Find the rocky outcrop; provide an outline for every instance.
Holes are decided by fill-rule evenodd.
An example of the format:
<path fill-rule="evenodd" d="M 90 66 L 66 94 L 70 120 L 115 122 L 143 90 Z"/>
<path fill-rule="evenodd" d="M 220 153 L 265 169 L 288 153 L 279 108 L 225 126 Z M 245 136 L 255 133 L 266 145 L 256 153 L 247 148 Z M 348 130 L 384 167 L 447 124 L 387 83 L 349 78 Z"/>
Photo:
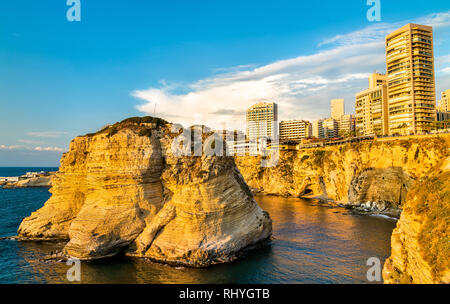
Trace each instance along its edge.
<path fill-rule="evenodd" d="M 348 195 L 348 205 L 362 208 L 362 209 L 382 211 L 383 213 L 397 218 L 400 216 L 401 206 L 405 201 L 407 193 L 413 182 L 413 178 L 409 175 L 400 167 L 392 167 L 388 168 L 369 168 L 364 170 L 352 179 L 350 183 Z"/>
<path fill-rule="evenodd" d="M 257 205 L 231 157 L 209 156 L 175 156 L 172 150 L 174 139 L 180 134 L 171 132 L 171 125 L 161 120 L 147 117 L 130 119 L 105 128 L 97 133 L 75 138 L 71 143 L 69 151 L 62 156 L 60 171 L 56 173 L 51 190 L 52 195 L 42 208 L 32 214 L 21 223 L 17 234 L 23 239 L 68 239 L 63 253 L 83 259 L 96 259 L 114 255 L 120 252 L 136 257 L 146 257 L 157 261 L 195 266 L 205 266 L 234 259 L 241 250 L 269 238 L 271 234 L 271 221 L 269 216 Z"/>
<path fill-rule="evenodd" d="M 403 211 L 391 238 L 391 255 L 385 263 L 383 270 L 383 278 L 385 283 L 412 283 L 419 284 L 442 283 L 450 283 L 450 239 L 449 235 L 450 227 L 450 156 L 444 165 L 428 176 L 421 179 L 409 190 Z"/>
<path fill-rule="evenodd" d="M 132 255 L 144 256 L 169 263 L 177 263 L 181 261 L 188 261 L 191 266 L 202 266 L 215 262 L 224 262 L 234 259 L 236 252 L 271 235 L 271 223 L 268 214 L 261 211 L 231 158 L 202 157 L 196 158 L 185 158 L 168 157 L 167 161 L 170 166 L 163 174 L 162 179 L 167 190 L 170 194 L 170 198 L 156 217 L 145 229 L 135 241 L 135 249 L 127 254 Z"/>
<path fill-rule="evenodd" d="M 261 157 L 244 156 L 236 157 L 236 162 L 240 171 L 251 188 L 269 194 L 285 196 L 303 196 L 316 197 L 336 202 L 363 212 L 372 212 L 385 214 L 398 217 L 406 198 L 406 194 L 414 182 L 428 173 L 447 156 L 450 142 L 450 135 L 400 140 L 374 141 L 369 141 L 338 146 L 296 151 L 280 151 L 280 158 L 277 166 L 265 168 L 260 165 Z"/>
<path fill-rule="evenodd" d="M 385 283 L 450 283 L 450 242 L 448 233 L 450 220 L 450 135 L 391 141 L 379 141 L 293 152 L 281 152 L 278 166 L 266 169 L 260 165 L 261 157 L 236 157 L 237 164 L 245 179 L 253 189 L 270 194 L 289 196 L 307 196 L 333 200 L 361 212 L 370 212 L 381 213 L 400 218 L 391 238 L 392 254 L 384 265 L 383 276 Z"/>
<path fill-rule="evenodd" d="M 7 189 L 20 188 L 41 187 L 51 187 L 52 176 L 40 176 L 38 177 L 29 178 L 21 180 L 20 180 L 16 182 L 4 182 L 3 184 L 3 188 Z"/>

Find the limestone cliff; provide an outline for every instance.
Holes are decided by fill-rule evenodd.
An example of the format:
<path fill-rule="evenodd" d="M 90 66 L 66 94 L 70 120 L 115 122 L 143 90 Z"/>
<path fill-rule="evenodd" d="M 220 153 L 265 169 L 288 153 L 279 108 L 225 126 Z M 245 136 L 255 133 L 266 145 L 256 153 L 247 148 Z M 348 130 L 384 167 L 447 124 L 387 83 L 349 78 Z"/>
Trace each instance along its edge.
<path fill-rule="evenodd" d="M 216 156 L 179 157 L 172 154 L 172 144 L 178 133 L 172 133 L 171 125 L 161 120 L 147 117 L 129 119 L 105 128 L 97 133 L 75 138 L 71 143 L 69 151 L 63 155 L 60 168 L 53 179 L 52 195 L 44 206 L 22 222 L 18 231 L 19 237 L 26 239 L 69 239 L 64 249 L 64 254 L 84 259 L 96 259 L 124 252 L 131 256 L 147 257 L 158 261 L 196 266 L 204 266 L 233 259 L 240 250 L 271 237 L 271 219 L 256 203 L 250 191 L 236 167 L 233 158 Z"/>
<path fill-rule="evenodd" d="M 270 194 L 286 196 L 311 196 L 334 200 L 336 202 L 355 207 L 362 211 L 367 210 L 379 212 L 398 217 L 401 211 L 401 207 L 406 198 L 406 194 L 415 180 L 426 175 L 447 156 L 450 142 L 450 136 L 443 136 L 390 141 L 369 141 L 344 145 L 297 151 L 281 151 L 278 165 L 270 168 L 260 167 L 261 157 L 244 156 L 236 157 L 236 162 L 240 171 L 251 188 Z"/>
<path fill-rule="evenodd" d="M 408 193 L 402 214 L 393 233 L 391 240 L 391 255 L 384 264 L 383 275 L 384 283 L 416 283 L 420 284 L 441 283 L 450 283 L 450 238 L 449 234 L 450 228 L 450 156 L 441 168 L 416 182 Z"/>

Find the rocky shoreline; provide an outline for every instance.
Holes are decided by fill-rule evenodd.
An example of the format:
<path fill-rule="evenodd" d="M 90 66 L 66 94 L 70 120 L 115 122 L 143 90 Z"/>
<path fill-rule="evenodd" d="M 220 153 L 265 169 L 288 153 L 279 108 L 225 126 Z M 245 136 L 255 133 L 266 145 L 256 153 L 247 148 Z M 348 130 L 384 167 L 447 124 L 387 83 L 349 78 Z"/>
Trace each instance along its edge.
<path fill-rule="evenodd" d="M 27 188 L 41 187 L 46 188 L 50 188 L 52 184 L 52 177 L 50 176 L 40 176 L 42 177 L 37 177 L 29 178 L 21 180 L 14 182 L 5 182 L 7 181 L 0 182 L 0 187 L 3 187 L 3 189 Z"/>
<path fill-rule="evenodd" d="M 236 157 L 236 162 L 247 183 L 259 193 L 289 197 L 304 197 L 317 199 L 330 206 L 344 207 L 354 214 L 382 215 L 398 219 L 396 228 L 391 239 L 391 256 L 384 265 L 383 275 L 385 283 L 450 283 L 450 270 L 448 233 L 450 220 L 450 179 L 448 175 L 450 171 L 450 135 L 442 135 L 423 139 L 417 138 L 403 140 L 364 142 L 340 146 L 297 151 L 281 151 L 278 165 L 273 168 L 261 168 L 261 157 Z"/>
<path fill-rule="evenodd" d="M 398 220 L 400 217 L 402 210 L 401 208 L 386 208 L 380 209 L 380 204 L 376 202 L 370 202 L 362 203 L 355 205 L 349 203 L 345 203 L 337 202 L 331 199 L 320 196 L 302 196 L 282 195 L 270 193 L 266 193 L 260 189 L 251 188 L 252 192 L 256 195 L 262 195 L 282 197 L 286 198 L 287 197 L 306 199 L 316 200 L 322 204 L 332 208 L 340 207 L 346 209 L 353 214 L 360 215 L 382 215 Z"/>
<path fill-rule="evenodd" d="M 287 197 L 312 198 L 331 208 L 345 208 L 349 214 L 383 215 L 399 219 L 392 238 L 392 254 L 385 264 L 383 275 L 386 283 L 437 283 L 450 281 L 448 257 L 448 226 L 450 219 L 449 181 L 450 161 L 450 136 L 380 142 L 365 142 L 299 151 L 282 151 L 277 165 L 273 167 L 261 167 L 261 157 L 187 156 L 176 155 L 173 148 L 178 144 L 184 130 L 173 131 L 173 125 L 156 118 L 147 117 L 129 119 L 105 128 L 96 133 L 75 138 L 71 143 L 69 152 L 63 155 L 60 169 L 52 178 L 51 197 L 42 208 L 23 220 L 18 230 L 17 240 L 25 241 L 48 240 L 68 240 L 63 250 L 55 258 L 76 257 L 82 260 L 93 260 L 120 254 L 130 258 L 141 258 L 177 266 L 200 267 L 233 261 L 249 248 L 257 247 L 271 239 L 272 223 L 269 214 L 261 209 L 254 199 L 254 193 Z"/>

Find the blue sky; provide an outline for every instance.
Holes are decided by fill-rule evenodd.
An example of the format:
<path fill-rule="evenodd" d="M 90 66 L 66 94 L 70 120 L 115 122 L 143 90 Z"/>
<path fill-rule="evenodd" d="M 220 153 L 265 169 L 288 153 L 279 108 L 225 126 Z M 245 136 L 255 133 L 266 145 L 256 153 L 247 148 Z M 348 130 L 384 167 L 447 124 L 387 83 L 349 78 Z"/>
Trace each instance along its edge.
<path fill-rule="evenodd" d="M 368 73 L 385 70 L 383 37 L 390 31 L 409 22 L 434 25 L 437 93 L 450 87 L 450 11 L 447 1 L 381 1 L 381 22 L 369 22 L 365 15 L 369 8 L 364 0 L 340 1 L 146 1 L 119 1 L 81 0 L 81 22 L 68 22 L 66 18 L 67 5 L 65 0 L 31 1 L 33 0 L 0 1 L 0 166 L 58 165 L 61 153 L 66 150 L 71 139 L 127 117 L 152 114 L 185 124 L 202 123 L 219 128 L 222 122 L 232 123 L 226 127 L 240 127 L 245 108 L 258 100 L 272 100 L 279 103 L 281 119 L 316 119 L 329 115 L 329 98 L 345 98 L 347 112 L 353 112 L 354 94 L 366 88 Z"/>

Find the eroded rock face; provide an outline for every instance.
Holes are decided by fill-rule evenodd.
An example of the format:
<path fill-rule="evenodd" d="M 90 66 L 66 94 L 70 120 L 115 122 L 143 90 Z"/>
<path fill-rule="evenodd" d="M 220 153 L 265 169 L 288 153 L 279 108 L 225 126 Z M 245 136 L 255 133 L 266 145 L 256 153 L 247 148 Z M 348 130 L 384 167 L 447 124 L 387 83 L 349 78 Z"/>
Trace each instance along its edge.
<path fill-rule="evenodd" d="M 450 169 L 443 166 L 435 172 L 417 182 L 408 193 L 404 209 L 391 238 L 391 255 L 385 263 L 383 270 L 383 278 L 385 283 L 399 283 L 404 284 L 413 283 L 417 284 L 450 283 L 450 246 L 449 242 L 450 220 Z M 450 165 L 450 157 L 446 160 Z"/>
<path fill-rule="evenodd" d="M 414 180 L 399 167 L 392 167 L 390 168 L 370 168 L 366 169 L 358 175 L 353 178 L 350 184 L 348 197 L 349 205 L 360 206 L 369 210 L 374 210 L 386 213 L 396 217 L 400 216 L 401 207 L 405 202 L 407 193 Z"/>
<path fill-rule="evenodd" d="M 160 261 L 171 263 L 178 263 L 189 260 L 189 265 L 196 266 L 204 266 L 212 263 L 232 260 L 237 252 L 248 246 L 268 238 L 271 234 L 271 220 L 267 213 L 263 212 L 256 203 L 248 187 L 236 167 L 232 158 L 201 157 L 181 159 L 169 157 L 167 162 L 172 165 L 164 173 L 162 179 L 164 184 L 170 192 L 171 198 L 157 215 L 156 219 L 143 232 L 136 240 L 136 249 L 128 254 L 148 257 Z M 182 165 L 188 163 L 188 166 Z"/>
<path fill-rule="evenodd" d="M 198 266 L 231 260 L 241 249 L 271 237 L 271 219 L 256 203 L 250 191 L 236 167 L 233 158 L 216 156 L 206 157 L 180 157 L 172 155 L 171 144 L 177 134 L 170 133 L 170 126 L 133 122 L 111 126 L 96 134 L 75 138 L 71 143 L 69 152 L 63 155 L 60 169 L 54 178 L 51 190 L 52 196 L 43 207 L 22 221 L 18 231 L 19 237 L 31 239 L 69 239 L 63 251 L 68 255 L 84 259 L 94 259 L 110 256 L 122 251 L 133 256 L 148 257 L 158 261 Z"/>
<path fill-rule="evenodd" d="M 250 187 L 264 193 L 285 196 L 308 196 L 329 199 L 339 203 L 363 210 L 378 212 L 392 216 L 398 217 L 401 211 L 401 206 L 405 201 L 406 194 L 415 180 L 427 175 L 447 156 L 450 143 L 450 136 L 435 137 L 390 141 L 365 142 L 300 151 L 281 151 L 278 166 L 266 168 L 260 166 L 261 157 L 244 156 L 236 157 L 236 164 Z"/>

